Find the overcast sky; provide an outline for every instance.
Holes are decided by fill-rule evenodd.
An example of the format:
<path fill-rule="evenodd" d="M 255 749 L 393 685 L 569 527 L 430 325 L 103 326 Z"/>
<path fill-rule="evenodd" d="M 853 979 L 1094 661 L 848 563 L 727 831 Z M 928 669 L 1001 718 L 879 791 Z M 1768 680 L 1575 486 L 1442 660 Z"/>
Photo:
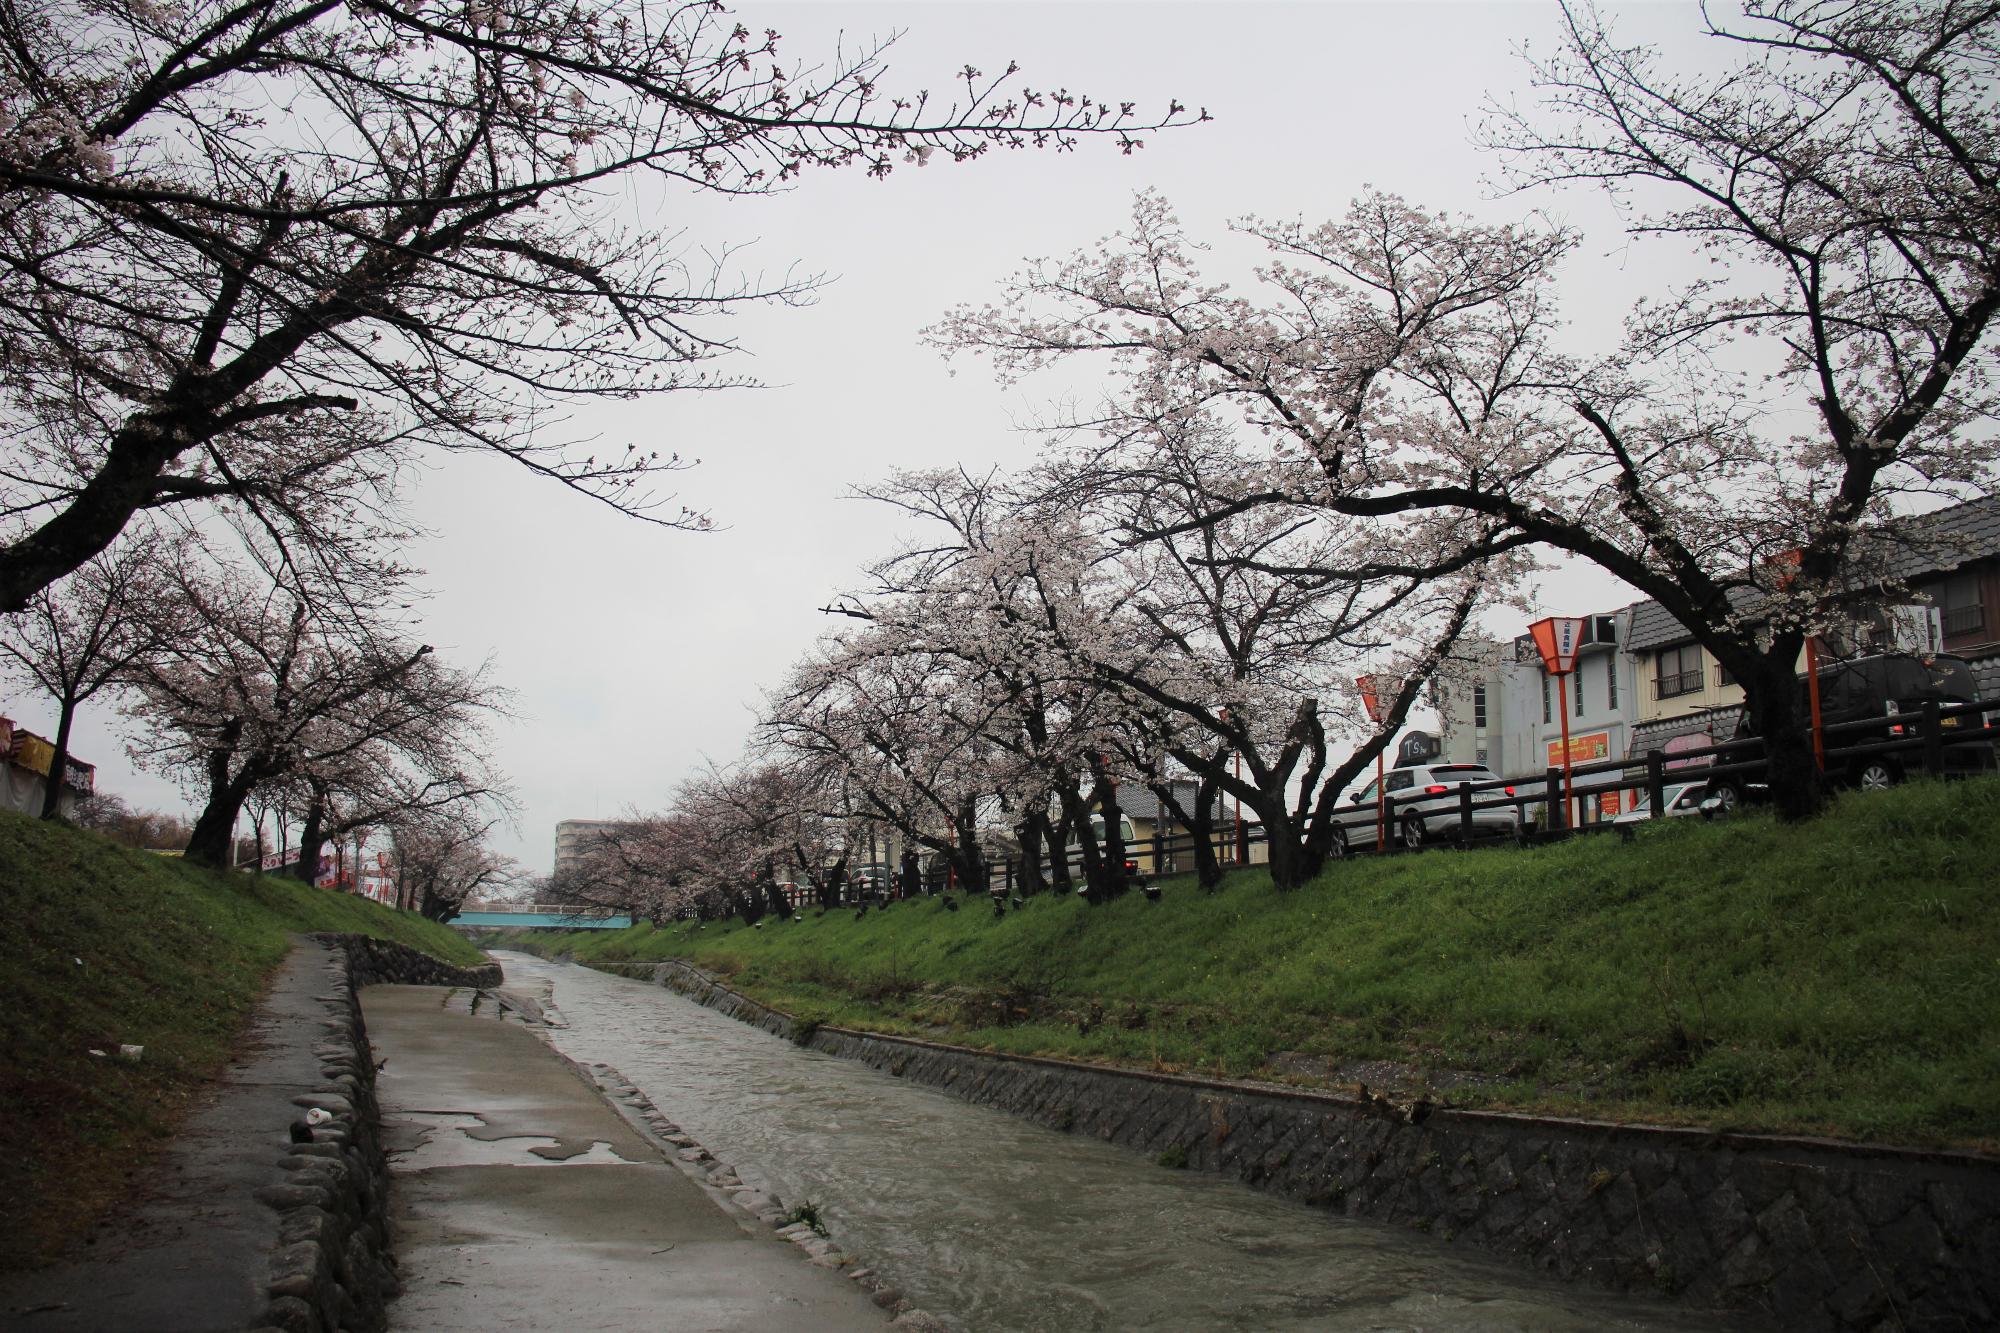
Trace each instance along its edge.
<path fill-rule="evenodd" d="M 1501 198 L 1487 183 L 1494 166 L 1470 142 L 1485 97 L 1526 96 L 1519 43 L 1548 49 L 1558 16 L 1552 4 L 1496 3 L 925 3 L 737 4 L 742 23 L 778 29 L 793 60 L 898 31 L 887 87 L 944 89 L 967 62 L 993 73 L 1016 60 L 1028 87 L 1063 87 L 1157 112 L 1171 97 L 1210 110 L 1212 123 L 1153 136 L 1143 151 L 1122 157 L 1111 142 L 1085 142 L 1075 153 L 1005 152 L 971 164 L 906 167 L 880 182 L 853 171 L 807 176 L 789 194 L 744 200 L 630 201 L 647 225 L 685 234 L 692 247 L 734 246 L 747 274 L 822 273 L 828 280 L 810 308 L 741 311 L 726 329 L 746 350 L 726 367 L 763 381 L 765 388 L 624 405 L 582 422 L 618 452 L 626 442 L 702 460 L 679 478 L 681 501 L 714 514 L 720 530 L 697 536 L 641 524 L 492 459 L 450 459 L 417 480 L 412 509 L 431 534 L 413 555 L 434 592 L 419 632 L 446 657 L 468 666 L 492 654 L 519 716 L 499 728 L 497 757 L 523 802 L 519 826 L 498 844 L 537 873 L 548 870 L 556 821 L 659 808 L 692 768 L 738 755 L 762 696 L 827 625 L 817 609 L 895 541 L 886 513 L 843 493 L 900 466 L 1025 464 L 1037 445 L 1026 424 L 1049 392 L 1033 383 L 1002 393 L 975 359 L 948 366 L 918 336 L 954 302 L 986 299 L 1029 258 L 1068 253 L 1123 225 L 1135 190 L 1159 188 L 1194 233 L 1225 241 L 1227 220 L 1242 214 L 1328 218 L 1368 184 L 1498 222 L 1542 209 L 1584 229 L 1588 244 L 1567 271 L 1566 306 L 1580 348 L 1615 335 L 1619 313 L 1665 259 L 1629 247 L 1605 203 L 1589 195 Z M 80 718 L 75 753 L 98 764 L 100 786 L 144 807 L 185 809 L 175 788 L 126 764 L 115 717 L 98 708 Z M 1665 46 L 1689 66 L 1718 59 L 1692 3 L 1617 6 L 1620 35 Z M 1632 600 L 1618 583 L 1587 569 L 1545 578 L 1539 602 L 1550 613 L 1583 613 Z M 54 721 L 17 698 L 9 708 L 25 726 L 47 732 Z"/>

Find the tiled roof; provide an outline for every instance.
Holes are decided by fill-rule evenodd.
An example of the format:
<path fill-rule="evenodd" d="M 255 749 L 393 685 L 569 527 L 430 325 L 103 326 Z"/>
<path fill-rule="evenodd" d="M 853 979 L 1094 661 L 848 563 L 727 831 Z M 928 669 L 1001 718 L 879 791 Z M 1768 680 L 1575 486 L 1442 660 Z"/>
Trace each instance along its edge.
<path fill-rule="evenodd" d="M 1645 651 L 1659 647 L 1692 640 L 1694 636 L 1678 619 L 1666 611 L 1655 601 L 1649 600 L 1633 605 L 1631 624 L 1625 644 L 1627 651 Z M 1755 590 L 1739 588 L 1730 590 L 1729 601 L 1739 609 L 1759 596 Z"/>
<path fill-rule="evenodd" d="M 1121 812 L 1129 818 L 1158 821 L 1161 817 L 1161 802 L 1153 792 L 1138 783 L 1120 784 L 1117 793 L 1117 799 Z M 1172 783 L 1177 798 L 1186 806 L 1191 806 L 1195 801 L 1198 788 L 1194 781 Z M 1221 818 L 1222 802 L 1218 796 L 1215 803 L 1215 818 Z M 1167 819 L 1173 820 L 1173 814 L 1168 810 Z"/>
<path fill-rule="evenodd" d="M 1906 582 L 1919 582 L 1925 575 L 1948 572 L 1969 561 L 2000 556 L 2000 496 L 1987 496 L 1927 514 L 1909 517 L 1892 525 L 1896 547 L 1889 559 L 1889 577 Z M 1693 639 L 1691 632 L 1654 600 L 1634 604 L 1626 646 L 1629 651 L 1645 651 Z M 1731 595 L 1739 604 L 1757 596 L 1753 590 L 1744 589 Z"/>
<path fill-rule="evenodd" d="M 1917 580 L 1928 574 L 1948 572 L 1971 561 L 2000 556 L 2000 496 L 1988 496 L 1908 519 L 1893 525 L 1900 546 L 1891 557 L 1892 577 L 1905 580 Z"/>

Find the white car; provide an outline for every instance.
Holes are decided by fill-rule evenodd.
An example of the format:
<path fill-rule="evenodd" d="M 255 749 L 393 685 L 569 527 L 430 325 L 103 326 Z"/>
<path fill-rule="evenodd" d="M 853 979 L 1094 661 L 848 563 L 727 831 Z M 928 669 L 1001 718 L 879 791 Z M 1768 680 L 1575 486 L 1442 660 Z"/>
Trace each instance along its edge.
<path fill-rule="evenodd" d="M 1461 835 L 1460 783 L 1501 783 L 1499 776 L 1480 764 L 1437 763 L 1389 769 L 1380 780 L 1391 802 L 1387 835 L 1390 842 L 1415 851 L 1436 840 L 1457 841 Z M 1374 845 L 1377 819 L 1377 782 L 1372 780 L 1349 796 L 1359 808 L 1338 814 L 1336 832 L 1342 852 Z M 1514 839 L 1520 836 L 1520 813 L 1514 804 L 1474 808 L 1471 818 L 1473 837 Z M 1497 786 L 1473 792 L 1474 802 L 1490 802 L 1515 796 L 1513 786 Z"/>
<path fill-rule="evenodd" d="M 1708 796 L 1708 783 L 1704 781 L 1684 782 L 1667 783 L 1663 788 L 1663 807 L 1665 817 L 1681 817 L 1699 814 L 1701 802 Z M 1648 793 L 1642 788 L 1637 793 L 1637 803 L 1633 809 L 1617 816 L 1612 821 L 1614 825 L 1629 825 L 1648 821 L 1652 818 Z"/>

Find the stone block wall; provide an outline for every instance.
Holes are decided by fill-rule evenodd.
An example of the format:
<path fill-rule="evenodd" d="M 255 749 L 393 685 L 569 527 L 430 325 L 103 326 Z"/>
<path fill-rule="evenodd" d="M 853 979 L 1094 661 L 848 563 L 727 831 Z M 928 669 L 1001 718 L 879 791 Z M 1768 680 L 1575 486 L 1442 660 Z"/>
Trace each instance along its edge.
<path fill-rule="evenodd" d="M 387 1212 L 388 1167 L 379 1138 L 379 1113 L 374 1094 L 374 1065 L 356 990 L 374 982 L 492 987 L 500 982 L 498 965 L 462 970 L 403 946 L 365 936 L 329 934 L 310 937 L 325 949 L 324 1032 L 311 1048 L 326 1082 L 321 1089 L 291 1097 L 301 1119 L 315 1106 L 331 1117 L 311 1129 L 312 1141 L 293 1143 L 257 1197 L 276 1212 L 277 1228 L 266 1286 L 268 1301 L 260 1327 L 294 1333 L 373 1333 L 386 1327 L 386 1303 L 397 1293 Z"/>
<path fill-rule="evenodd" d="M 339 935 L 327 933 L 312 937 L 324 943 L 338 942 L 345 948 L 349 961 L 350 975 L 355 986 L 383 983 L 493 988 L 501 984 L 502 970 L 499 964 L 489 963 L 470 969 L 460 968 L 402 945 L 360 934 Z"/>
<path fill-rule="evenodd" d="M 1549 1273 L 1617 1289 L 1654 1291 L 1700 1306 L 1756 1311 L 1769 1326 L 1788 1329 L 1951 1330 L 2000 1326 L 2000 1161 L 1971 1155 L 1869 1148 L 1808 1139 L 1741 1135 L 1395 1105 L 1384 1100 L 1083 1066 L 825 1027 L 806 1029 L 690 968 L 670 963 L 626 968 L 758 1027 L 1045 1125 L 1122 1144 L 1169 1163 L 1230 1174 L 1266 1190 L 1349 1215 L 1416 1227 L 1448 1240 L 1511 1256 Z"/>

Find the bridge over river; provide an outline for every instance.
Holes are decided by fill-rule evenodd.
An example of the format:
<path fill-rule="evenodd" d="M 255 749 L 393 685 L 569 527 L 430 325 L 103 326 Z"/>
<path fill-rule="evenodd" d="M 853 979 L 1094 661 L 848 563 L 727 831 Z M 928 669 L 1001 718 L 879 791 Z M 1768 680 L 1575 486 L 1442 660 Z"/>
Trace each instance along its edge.
<path fill-rule="evenodd" d="M 631 915 L 605 909 L 556 904 L 468 901 L 448 924 L 467 929 L 546 928 L 569 930 L 584 929 L 624 929 L 632 924 Z"/>

